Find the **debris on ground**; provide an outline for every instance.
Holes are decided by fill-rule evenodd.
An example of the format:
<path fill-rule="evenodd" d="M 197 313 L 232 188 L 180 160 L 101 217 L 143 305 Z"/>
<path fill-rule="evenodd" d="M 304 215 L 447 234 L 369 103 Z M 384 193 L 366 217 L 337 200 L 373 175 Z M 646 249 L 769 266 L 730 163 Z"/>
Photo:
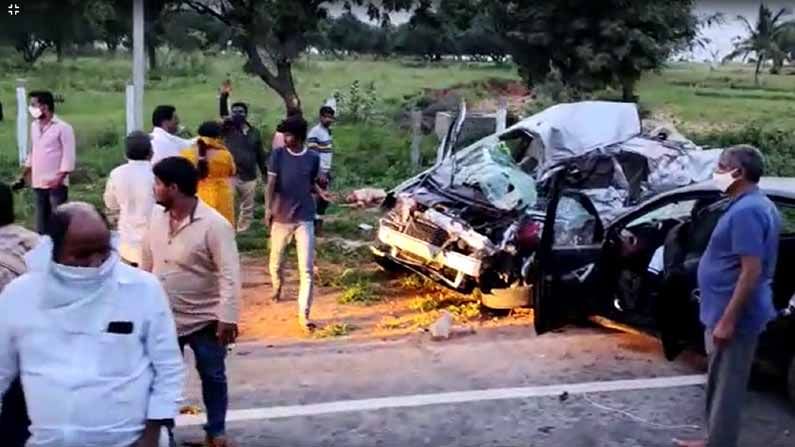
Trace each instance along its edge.
<path fill-rule="evenodd" d="M 198 415 L 202 413 L 202 408 L 196 405 L 186 405 L 181 407 L 179 411 L 181 415 Z"/>
<path fill-rule="evenodd" d="M 440 317 L 429 328 L 429 330 L 433 339 L 449 339 L 452 327 L 453 317 L 451 313 L 445 310 L 440 312 Z"/>

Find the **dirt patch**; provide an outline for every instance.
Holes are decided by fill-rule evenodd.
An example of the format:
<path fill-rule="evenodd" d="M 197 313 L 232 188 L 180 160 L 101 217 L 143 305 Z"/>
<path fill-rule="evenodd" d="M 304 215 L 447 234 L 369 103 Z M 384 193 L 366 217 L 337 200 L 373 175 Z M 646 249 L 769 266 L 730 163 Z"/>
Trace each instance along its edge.
<path fill-rule="evenodd" d="M 298 306 L 297 300 L 298 284 L 294 261 L 288 263 L 286 280 L 281 301 L 275 303 L 270 299 L 272 290 L 266 259 L 257 257 L 247 257 L 242 260 L 243 274 L 243 305 L 241 319 L 241 341 L 257 341 L 275 345 L 281 345 L 343 337 L 356 340 L 387 338 L 422 332 L 437 319 L 441 310 L 449 310 L 455 317 L 457 327 L 467 327 L 477 330 L 482 328 L 533 324 L 530 310 L 520 310 L 507 314 L 497 314 L 481 309 L 475 297 L 460 295 L 438 287 L 413 275 L 382 272 L 374 263 L 365 262 L 355 266 L 348 266 L 321 260 L 316 263 L 316 285 L 311 317 L 318 323 L 319 330 L 316 335 L 306 334 L 297 324 Z M 358 303 L 341 304 L 343 296 L 354 288 L 362 286 L 368 289 L 372 299 Z"/>
<path fill-rule="evenodd" d="M 530 103 L 534 100 L 533 92 L 523 83 L 519 81 L 493 78 L 475 82 L 459 84 L 444 89 L 424 89 L 422 93 L 409 102 L 400 121 L 402 128 L 410 128 L 411 123 L 409 111 L 413 108 L 419 108 L 423 112 L 422 128 L 425 133 L 430 133 L 434 128 L 435 117 L 437 112 L 458 110 L 462 99 L 467 98 L 469 111 L 491 113 L 497 110 L 499 98 L 503 97 L 507 98 L 509 115 L 522 116 Z"/>

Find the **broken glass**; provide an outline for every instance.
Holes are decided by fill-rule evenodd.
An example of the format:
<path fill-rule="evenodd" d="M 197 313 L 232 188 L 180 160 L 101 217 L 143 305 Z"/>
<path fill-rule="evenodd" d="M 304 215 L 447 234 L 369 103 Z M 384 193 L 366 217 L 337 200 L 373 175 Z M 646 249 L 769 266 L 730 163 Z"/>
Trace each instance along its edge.
<path fill-rule="evenodd" d="M 479 188 L 490 203 L 501 210 L 524 210 L 536 204 L 537 196 L 535 182 L 533 178 L 522 170 L 513 160 L 510 149 L 505 143 L 495 138 L 488 138 L 475 148 L 462 152 L 455 156 L 456 167 L 453 182 L 454 186 L 474 186 Z"/>

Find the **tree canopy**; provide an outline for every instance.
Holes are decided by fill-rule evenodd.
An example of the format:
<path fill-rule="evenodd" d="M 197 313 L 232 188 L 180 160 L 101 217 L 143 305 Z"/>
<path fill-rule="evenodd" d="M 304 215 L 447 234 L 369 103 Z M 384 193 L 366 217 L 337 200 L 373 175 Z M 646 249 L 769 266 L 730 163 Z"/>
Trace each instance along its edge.
<path fill-rule="evenodd" d="M 573 0 L 565 2 L 554 0 L 483 0 L 491 10 L 498 29 L 509 43 L 512 56 L 525 80 L 531 84 L 541 82 L 554 70 L 564 84 L 576 89 L 591 90 L 609 86 L 621 87 L 625 101 L 634 99 L 634 89 L 643 72 L 660 69 L 672 55 L 692 44 L 696 39 L 699 21 L 693 12 L 694 0 L 672 0 L 664 2 L 653 0 L 606 0 L 598 2 L 587 0 Z"/>
<path fill-rule="evenodd" d="M 736 18 L 743 23 L 748 34 L 745 38 L 736 38 L 734 45 L 734 51 L 725 57 L 726 61 L 737 58 L 747 59 L 749 55 L 753 54 L 756 60 L 754 77 L 755 83 L 759 83 L 759 74 L 763 63 L 772 59 L 774 62 L 772 72 L 777 72 L 783 65 L 784 60 L 788 58 L 792 50 L 793 28 L 795 28 L 795 22 L 784 22 L 784 17 L 792 13 L 790 9 L 783 8 L 775 13 L 764 4 L 760 4 L 757 20 L 753 26 L 743 15 Z"/>

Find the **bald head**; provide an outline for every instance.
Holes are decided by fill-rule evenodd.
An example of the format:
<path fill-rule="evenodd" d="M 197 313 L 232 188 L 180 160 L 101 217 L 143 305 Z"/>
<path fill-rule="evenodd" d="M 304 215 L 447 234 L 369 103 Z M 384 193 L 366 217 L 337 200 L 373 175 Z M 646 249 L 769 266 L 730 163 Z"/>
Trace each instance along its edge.
<path fill-rule="evenodd" d="M 111 235 L 107 219 L 92 205 L 82 202 L 73 202 L 59 206 L 54 212 L 50 222 L 49 233 L 53 243 L 53 258 L 58 264 L 81 267 L 96 267 L 102 264 L 110 255 L 111 247 Z"/>

